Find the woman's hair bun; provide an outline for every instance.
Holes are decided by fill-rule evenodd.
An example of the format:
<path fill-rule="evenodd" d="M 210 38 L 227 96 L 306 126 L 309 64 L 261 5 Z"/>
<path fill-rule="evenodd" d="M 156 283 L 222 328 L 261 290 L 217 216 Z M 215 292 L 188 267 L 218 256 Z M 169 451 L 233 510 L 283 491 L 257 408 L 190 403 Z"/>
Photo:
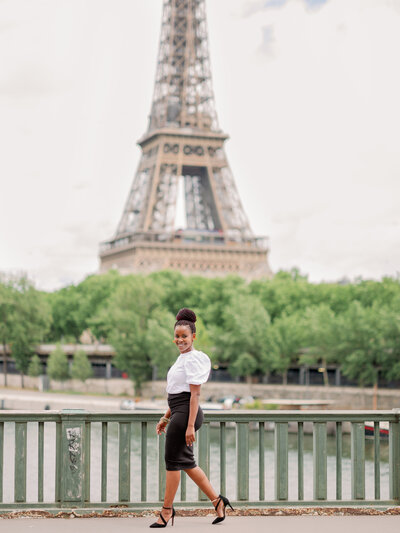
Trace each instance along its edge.
<path fill-rule="evenodd" d="M 197 318 L 195 313 L 191 310 L 187 308 L 183 308 L 178 311 L 178 312 L 176 316 L 176 320 L 179 321 L 183 320 L 195 323 Z"/>

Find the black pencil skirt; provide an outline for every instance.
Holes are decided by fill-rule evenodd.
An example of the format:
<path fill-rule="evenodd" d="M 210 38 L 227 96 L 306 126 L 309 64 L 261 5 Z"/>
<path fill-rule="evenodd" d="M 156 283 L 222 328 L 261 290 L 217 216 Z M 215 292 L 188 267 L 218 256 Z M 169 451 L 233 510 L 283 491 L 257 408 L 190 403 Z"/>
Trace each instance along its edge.
<path fill-rule="evenodd" d="M 176 471 L 195 468 L 196 464 L 193 452 L 193 446 L 187 446 L 185 438 L 189 414 L 191 392 L 183 392 L 181 393 L 168 395 L 168 404 L 171 411 L 170 421 L 167 427 L 165 447 L 165 456 L 166 470 Z M 195 422 L 195 432 L 202 426 L 204 416 L 202 409 L 199 407 Z"/>

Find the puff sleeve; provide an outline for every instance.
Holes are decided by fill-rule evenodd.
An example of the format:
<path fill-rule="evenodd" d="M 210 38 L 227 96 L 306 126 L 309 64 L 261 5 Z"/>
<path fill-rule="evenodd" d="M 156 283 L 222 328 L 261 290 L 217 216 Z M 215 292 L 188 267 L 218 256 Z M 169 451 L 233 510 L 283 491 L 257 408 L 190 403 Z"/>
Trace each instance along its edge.
<path fill-rule="evenodd" d="M 186 383 L 188 384 L 199 385 L 204 383 L 208 380 L 211 368 L 211 361 L 207 355 L 200 351 L 196 351 L 185 358 L 185 364 L 184 362 L 186 377 Z"/>

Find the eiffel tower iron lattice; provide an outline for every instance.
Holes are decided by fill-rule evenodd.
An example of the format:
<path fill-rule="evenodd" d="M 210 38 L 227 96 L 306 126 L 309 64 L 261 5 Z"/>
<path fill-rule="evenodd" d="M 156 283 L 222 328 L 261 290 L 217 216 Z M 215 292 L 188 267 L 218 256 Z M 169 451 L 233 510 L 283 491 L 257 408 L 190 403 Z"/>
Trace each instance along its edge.
<path fill-rule="evenodd" d="M 249 279 L 272 274 L 267 261 L 268 250 L 266 238 L 254 237 L 242 206 L 224 150 L 224 143 L 228 137 L 218 126 L 211 77 L 206 20 L 205 0 L 164 0 L 160 42 L 154 94 L 147 133 L 137 142 L 142 150 L 142 156 L 115 237 L 101 244 L 100 255 L 101 263 L 100 272 L 116 267 L 121 273 L 138 272 L 149 272 L 166 268 L 175 269 L 185 273 L 200 273 L 204 275 L 218 275 L 235 272 Z M 175 228 L 177 207 L 179 200 L 183 206 L 182 229 Z"/>

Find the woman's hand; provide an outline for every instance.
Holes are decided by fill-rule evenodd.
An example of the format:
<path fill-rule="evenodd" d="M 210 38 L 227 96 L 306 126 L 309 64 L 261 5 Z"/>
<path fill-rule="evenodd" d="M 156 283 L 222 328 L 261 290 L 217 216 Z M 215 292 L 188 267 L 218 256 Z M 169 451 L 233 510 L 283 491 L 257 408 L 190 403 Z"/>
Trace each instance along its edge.
<path fill-rule="evenodd" d="M 163 420 L 161 420 L 157 423 L 156 430 L 157 435 L 162 435 L 160 434 L 165 433 L 165 431 L 167 424 L 168 423 Z"/>
<path fill-rule="evenodd" d="M 192 446 L 195 441 L 195 432 L 194 425 L 188 425 L 185 436 L 186 444 L 188 446 Z"/>

